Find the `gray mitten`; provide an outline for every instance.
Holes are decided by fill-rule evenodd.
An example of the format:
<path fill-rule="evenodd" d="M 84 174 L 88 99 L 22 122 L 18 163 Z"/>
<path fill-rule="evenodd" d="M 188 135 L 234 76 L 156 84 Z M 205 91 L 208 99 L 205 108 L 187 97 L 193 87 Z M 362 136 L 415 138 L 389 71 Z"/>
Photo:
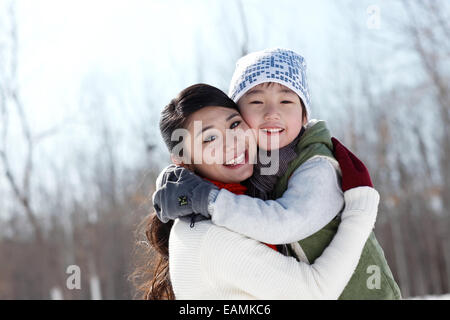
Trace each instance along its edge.
<path fill-rule="evenodd" d="M 218 189 L 215 185 L 204 179 L 198 176 L 188 169 L 180 166 L 170 165 L 163 170 L 158 177 L 156 183 L 156 190 L 153 195 L 153 205 L 160 220 L 165 223 L 176 218 L 188 216 L 194 213 L 202 215 L 207 218 L 211 218 L 208 212 L 208 199 L 210 192 L 214 189 Z"/>

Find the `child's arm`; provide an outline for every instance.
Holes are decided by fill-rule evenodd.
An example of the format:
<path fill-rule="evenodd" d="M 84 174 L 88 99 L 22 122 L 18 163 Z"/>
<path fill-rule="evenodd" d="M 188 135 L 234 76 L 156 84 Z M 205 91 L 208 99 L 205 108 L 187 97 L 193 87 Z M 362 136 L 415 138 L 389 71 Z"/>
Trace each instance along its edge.
<path fill-rule="evenodd" d="M 336 170 L 326 158 L 314 158 L 306 162 L 295 170 L 289 181 L 287 189 L 281 198 L 264 201 L 260 199 L 242 195 L 236 195 L 224 189 L 218 191 L 215 201 L 208 206 L 214 224 L 222 226 L 262 242 L 277 244 L 289 243 L 303 239 L 313 234 L 321 229 L 327 224 L 342 210 L 344 202 L 343 194 L 339 184 Z"/>
<path fill-rule="evenodd" d="M 379 195 L 375 189 L 368 187 L 358 187 L 345 192 L 346 207 L 342 215 L 342 219 L 337 232 L 332 241 L 322 254 L 312 265 L 302 262 L 298 262 L 295 258 L 284 256 L 251 239 L 222 228 L 215 228 L 213 232 L 209 232 L 201 248 L 203 268 L 208 279 L 217 279 L 228 282 L 228 284 L 246 292 L 258 299 L 337 299 L 344 289 L 351 277 L 357 265 L 365 243 L 374 225 L 379 201 Z"/>

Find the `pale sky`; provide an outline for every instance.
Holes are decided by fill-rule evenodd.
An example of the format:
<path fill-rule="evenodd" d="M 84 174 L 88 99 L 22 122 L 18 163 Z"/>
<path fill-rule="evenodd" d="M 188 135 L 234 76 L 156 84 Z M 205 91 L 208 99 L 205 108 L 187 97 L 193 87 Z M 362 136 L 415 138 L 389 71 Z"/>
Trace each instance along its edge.
<path fill-rule="evenodd" d="M 199 62 L 197 56 L 201 56 L 205 82 L 222 86 L 225 81 L 221 68 L 226 68 L 230 77 L 234 64 L 233 55 L 237 56 L 227 29 L 233 27 L 239 40 L 240 24 L 233 1 L 100 1 L 17 0 L 20 49 L 19 65 L 21 80 L 22 94 L 27 106 L 39 109 L 39 113 L 34 115 L 36 121 L 42 124 L 63 118 L 68 109 L 77 105 L 80 88 L 85 78 L 97 73 L 107 78 L 111 86 L 127 87 L 132 84 L 134 90 L 142 89 L 144 81 L 149 82 L 162 99 L 158 102 L 163 104 L 181 89 L 197 80 L 195 69 Z M 277 46 L 288 47 L 304 55 L 308 62 L 312 77 L 318 73 L 323 64 L 318 60 L 326 52 L 330 26 L 332 5 L 327 1 L 293 1 L 269 1 L 247 1 L 243 2 L 247 15 L 250 34 L 249 49 L 254 50 Z M 261 13 L 268 6 L 273 7 L 268 11 Z M 299 14 L 292 14 L 292 8 Z"/>
<path fill-rule="evenodd" d="M 17 0 L 17 16 L 19 31 L 19 66 L 21 93 L 36 131 L 45 130 L 60 122 L 68 116 L 79 115 L 80 97 L 85 91 L 100 91 L 122 101 L 122 105 L 112 108 L 108 112 L 112 122 L 119 126 L 123 119 L 136 123 L 142 115 L 142 108 L 148 100 L 155 104 L 155 117 L 157 121 L 159 110 L 181 89 L 200 80 L 220 87 L 226 91 L 236 61 L 239 56 L 238 49 L 233 47 L 242 37 L 240 21 L 237 16 L 236 3 L 232 1 L 161 1 L 102 1 Z M 305 56 L 309 66 L 310 81 L 318 77 L 325 63 L 333 4 L 328 1 L 268 1 L 246 0 L 244 4 L 249 32 L 249 51 L 278 46 L 292 49 Z M 197 70 L 200 66 L 203 71 L 200 79 Z"/>
<path fill-rule="evenodd" d="M 98 138 L 100 129 L 92 131 L 96 123 L 106 123 L 110 125 L 117 152 L 126 167 L 133 167 L 142 156 L 142 141 L 135 138 L 147 125 L 154 141 L 158 143 L 162 162 L 167 158 L 167 153 L 160 137 L 157 126 L 160 110 L 183 88 L 199 81 L 215 85 L 226 91 L 239 53 L 238 44 L 243 43 L 242 24 L 234 1 L 218 0 L 165 1 L 119 0 L 16 0 L 19 35 L 19 78 L 20 92 L 33 130 L 36 134 L 68 120 L 59 134 L 46 140 L 38 149 L 35 165 L 45 172 L 49 165 L 63 169 L 67 162 L 74 161 L 72 152 L 80 150 L 93 157 L 101 142 Z M 341 56 L 352 54 L 346 22 L 336 2 L 331 0 L 309 1 L 297 1 L 244 0 L 244 7 L 249 32 L 248 49 L 254 51 L 278 46 L 294 50 L 306 57 L 312 100 L 312 113 L 315 117 L 334 111 L 331 102 L 327 110 L 313 109 L 334 99 L 332 95 L 323 93 L 342 81 L 342 75 L 352 79 L 346 65 L 336 66 Z M 383 11 L 382 1 L 364 1 L 353 13 L 362 33 L 368 33 L 366 6 L 377 3 Z M 17 125 L 9 130 L 13 138 L 21 135 Z M 15 157 L 20 162 L 20 145 L 14 145 Z M 46 180 L 51 183 L 52 172 Z M 95 101 L 103 102 L 100 107 Z M 334 74 L 341 69 L 342 74 Z"/>

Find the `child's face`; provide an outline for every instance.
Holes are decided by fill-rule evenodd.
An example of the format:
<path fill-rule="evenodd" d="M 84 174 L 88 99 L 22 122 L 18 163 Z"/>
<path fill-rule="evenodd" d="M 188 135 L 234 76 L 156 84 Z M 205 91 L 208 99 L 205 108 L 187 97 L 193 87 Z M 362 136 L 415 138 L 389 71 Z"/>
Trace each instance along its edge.
<path fill-rule="evenodd" d="M 253 165 L 256 159 L 257 148 L 254 134 L 243 120 L 238 111 L 230 108 L 215 106 L 202 108 L 189 116 L 186 128 L 189 132 L 189 137 L 184 145 L 190 159 L 190 163 L 187 167 L 202 176 L 210 179 L 226 183 L 238 183 L 250 177 L 253 173 Z"/>
<path fill-rule="evenodd" d="M 293 91 L 283 85 L 276 83 L 271 82 L 258 85 L 247 92 L 238 102 L 239 109 L 243 118 L 251 128 L 255 130 L 257 137 L 258 146 L 266 150 L 272 150 L 284 147 L 294 140 L 298 135 L 304 123 L 302 107 L 299 96 Z"/>

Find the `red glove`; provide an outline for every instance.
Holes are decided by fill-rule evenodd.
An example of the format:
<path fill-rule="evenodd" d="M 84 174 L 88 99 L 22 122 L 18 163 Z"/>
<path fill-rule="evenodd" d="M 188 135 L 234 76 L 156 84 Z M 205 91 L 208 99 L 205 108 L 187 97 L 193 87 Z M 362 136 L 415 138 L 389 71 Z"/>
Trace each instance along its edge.
<path fill-rule="evenodd" d="M 360 160 L 342 144 L 335 138 L 331 138 L 334 148 L 334 155 L 339 163 L 342 173 L 342 190 L 346 191 L 352 188 L 363 186 L 373 187 L 373 185 L 369 173 L 367 169 L 361 160 Z"/>

